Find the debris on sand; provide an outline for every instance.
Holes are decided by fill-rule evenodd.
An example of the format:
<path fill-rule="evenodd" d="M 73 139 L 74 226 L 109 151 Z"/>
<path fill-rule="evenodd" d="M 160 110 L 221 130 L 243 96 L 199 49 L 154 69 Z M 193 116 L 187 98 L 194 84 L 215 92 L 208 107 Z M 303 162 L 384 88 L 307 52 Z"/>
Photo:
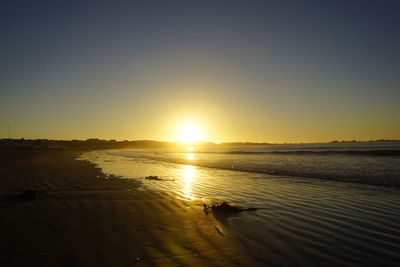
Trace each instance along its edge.
<path fill-rule="evenodd" d="M 222 230 L 217 226 L 214 226 L 214 227 L 216 231 L 219 235 L 224 236 L 224 234 Z"/>
<path fill-rule="evenodd" d="M 214 213 L 215 212 L 236 213 L 244 211 L 255 211 L 259 208 L 242 208 L 229 205 L 227 202 L 224 202 L 220 204 L 213 204 L 211 205 L 203 204 L 204 211 L 205 210 L 211 209 Z"/>
<path fill-rule="evenodd" d="M 150 180 L 163 181 L 176 181 L 172 179 L 164 179 L 160 178 L 157 176 L 148 176 L 144 179 Z"/>
<path fill-rule="evenodd" d="M 140 262 L 141 258 L 137 257 L 133 259 L 132 262 L 134 264 L 136 264 Z"/>
<path fill-rule="evenodd" d="M 163 180 L 157 176 L 147 176 L 146 179 L 149 180 Z"/>
<path fill-rule="evenodd" d="M 32 190 L 27 190 L 22 192 L 16 196 L 16 199 L 23 201 L 31 201 L 37 199 L 39 195 L 38 191 Z"/>

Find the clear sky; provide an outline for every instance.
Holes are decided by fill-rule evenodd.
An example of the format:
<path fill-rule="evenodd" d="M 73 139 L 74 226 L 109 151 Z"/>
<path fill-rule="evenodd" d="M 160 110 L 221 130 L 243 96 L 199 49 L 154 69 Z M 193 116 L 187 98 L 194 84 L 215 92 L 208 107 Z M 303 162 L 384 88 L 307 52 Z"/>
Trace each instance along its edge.
<path fill-rule="evenodd" d="M 156 1 L 149 0 L 103 1 L 5 1 L 0 2 L 0 137 L 7 137 L 7 126 L 11 128 L 11 137 L 20 138 L 84 139 L 92 137 L 123 140 L 147 139 L 176 140 L 178 128 L 187 123 L 196 123 L 201 130 L 203 139 L 211 141 L 310 142 L 357 139 L 400 139 L 400 1 L 337 0 L 333 1 L 270 0 Z"/>

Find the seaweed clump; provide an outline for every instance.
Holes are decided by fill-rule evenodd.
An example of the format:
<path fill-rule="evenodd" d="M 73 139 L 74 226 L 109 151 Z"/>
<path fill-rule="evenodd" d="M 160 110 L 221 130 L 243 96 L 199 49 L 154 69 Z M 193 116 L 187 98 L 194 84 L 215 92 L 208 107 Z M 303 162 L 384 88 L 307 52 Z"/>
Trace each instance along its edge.
<path fill-rule="evenodd" d="M 161 181 L 176 181 L 173 179 L 164 179 L 160 178 L 157 176 L 148 176 L 144 179 L 148 180 Z"/>
<path fill-rule="evenodd" d="M 157 176 L 147 176 L 146 179 L 149 180 L 163 180 Z"/>
<path fill-rule="evenodd" d="M 39 193 L 38 191 L 32 190 L 27 190 L 22 192 L 15 197 L 17 199 L 15 200 L 26 201 L 32 201 L 38 199 Z"/>
<path fill-rule="evenodd" d="M 235 213 L 236 213 L 244 211 L 255 211 L 259 209 L 257 208 L 246 208 L 236 207 L 231 205 L 226 202 L 224 202 L 219 204 L 220 203 L 210 205 L 204 204 L 203 205 L 204 210 L 207 211 L 210 209 L 214 212 Z"/>

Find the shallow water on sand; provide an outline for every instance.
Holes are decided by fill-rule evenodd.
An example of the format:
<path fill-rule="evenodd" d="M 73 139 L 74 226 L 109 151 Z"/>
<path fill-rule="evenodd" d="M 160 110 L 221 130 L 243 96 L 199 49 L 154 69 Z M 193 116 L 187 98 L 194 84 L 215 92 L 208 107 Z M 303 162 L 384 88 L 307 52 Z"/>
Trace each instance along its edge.
<path fill-rule="evenodd" d="M 262 208 L 254 212 L 243 212 L 239 215 L 219 218 L 237 234 L 253 256 L 267 264 L 313 265 L 317 264 L 330 265 L 349 265 L 360 264 L 396 266 L 400 261 L 400 190 L 394 187 L 370 185 L 291 176 L 273 175 L 263 173 L 228 170 L 162 161 L 153 154 L 149 156 L 135 150 L 110 150 L 85 153 L 82 158 L 91 161 L 101 168 L 106 173 L 139 180 L 143 183 L 142 189 L 150 189 L 170 191 L 177 193 L 179 197 L 187 199 L 202 198 L 205 202 L 216 201 L 227 201 L 240 206 Z M 156 175 L 164 180 L 158 181 L 144 179 L 150 175 Z"/>

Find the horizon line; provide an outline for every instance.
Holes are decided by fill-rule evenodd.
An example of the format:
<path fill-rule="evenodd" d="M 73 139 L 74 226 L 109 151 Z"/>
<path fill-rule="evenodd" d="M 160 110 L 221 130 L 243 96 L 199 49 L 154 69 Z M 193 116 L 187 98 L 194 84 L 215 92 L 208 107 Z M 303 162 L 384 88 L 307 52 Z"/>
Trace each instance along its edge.
<path fill-rule="evenodd" d="M 383 139 L 359 140 L 355 139 L 349 140 L 336 140 L 326 141 L 304 142 L 265 142 L 243 141 L 226 141 L 222 142 L 208 141 L 200 140 L 202 141 L 190 142 L 172 141 L 149 139 L 138 139 L 132 140 L 124 139 L 126 140 L 108 139 L 95 138 L 79 139 L 60 139 L 38 138 L 0 138 L 0 140 L 27 141 L 47 141 L 70 142 L 77 141 L 86 142 L 91 141 L 114 142 L 148 142 L 169 143 L 190 145 L 201 144 L 207 144 L 219 145 L 230 144 L 234 144 L 264 145 L 274 145 L 309 144 L 321 144 L 344 143 L 372 142 L 400 142 L 400 139 Z"/>

